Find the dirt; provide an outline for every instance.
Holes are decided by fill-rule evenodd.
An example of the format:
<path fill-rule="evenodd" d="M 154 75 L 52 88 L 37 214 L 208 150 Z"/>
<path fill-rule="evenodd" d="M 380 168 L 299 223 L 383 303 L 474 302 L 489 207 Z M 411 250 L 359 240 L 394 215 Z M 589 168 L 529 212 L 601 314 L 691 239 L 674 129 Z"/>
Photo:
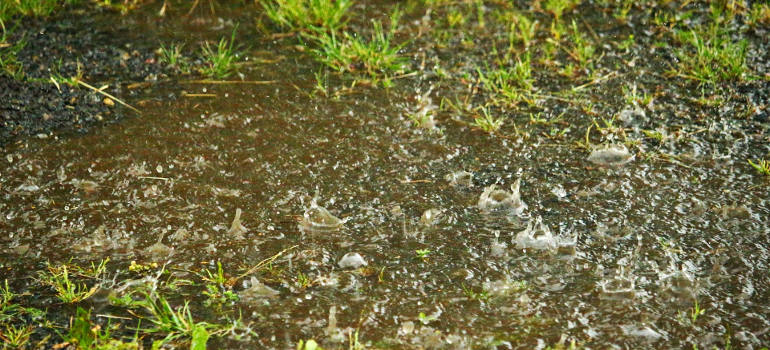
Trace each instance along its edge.
<path fill-rule="evenodd" d="M 97 8 L 69 8 L 52 18 L 44 19 L 23 19 L 22 23 L 11 31 L 8 42 L 13 43 L 23 40 L 26 44 L 16 58 L 23 67 L 24 77 L 20 81 L 5 74 L 0 74 L 0 115 L 3 121 L 0 131 L 0 146 L 21 141 L 28 137 L 50 137 L 63 133 L 84 133 L 97 125 L 113 122 L 137 114 L 106 97 L 83 86 L 73 87 L 63 83 L 56 85 L 51 81 L 51 76 L 74 77 L 82 74 L 81 80 L 97 88 L 107 85 L 105 92 L 122 99 L 140 94 L 142 85 L 136 83 L 151 82 L 164 78 L 166 69 L 157 61 L 152 38 L 140 42 L 131 37 L 129 26 L 121 23 L 114 25 L 107 23 L 110 13 Z"/>

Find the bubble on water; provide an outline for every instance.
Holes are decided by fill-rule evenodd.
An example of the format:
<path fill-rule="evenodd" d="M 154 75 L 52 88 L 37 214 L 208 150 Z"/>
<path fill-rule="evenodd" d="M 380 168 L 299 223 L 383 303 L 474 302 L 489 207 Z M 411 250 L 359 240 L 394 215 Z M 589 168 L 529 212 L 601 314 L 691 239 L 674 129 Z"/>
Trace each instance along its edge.
<path fill-rule="evenodd" d="M 627 148 L 621 144 L 616 145 L 611 145 L 595 149 L 592 151 L 587 159 L 588 161 L 601 166 L 612 167 L 619 166 L 628 163 L 634 159 L 634 155 L 630 154 Z"/>
<path fill-rule="evenodd" d="M 252 276 L 251 278 L 243 283 L 245 288 L 245 289 L 239 292 L 238 293 L 240 300 L 247 303 L 259 301 L 266 299 L 273 298 L 279 295 L 280 293 L 274 289 L 266 285 L 259 281 L 256 277 Z"/>
<path fill-rule="evenodd" d="M 16 191 L 22 193 L 30 193 L 38 191 L 40 188 L 37 184 L 26 183 L 21 185 L 16 188 Z"/>
<path fill-rule="evenodd" d="M 433 226 L 439 224 L 443 219 L 443 211 L 439 209 L 431 208 L 432 209 L 425 210 L 422 215 L 420 221 L 421 224 L 427 226 Z"/>
<path fill-rule="evenodd" d="M 515 215 L 521 215 L 528 206 L 521 200 L 520 193 L 520 183 L 521 179 L 517 179 L 515 183 L 511 187 L 511 192 L 496 189 L 496 185 L 490 185 L 484 190 L 479 199 L 477 206 L 484 212 L 506 212 Z"/>
<path fill-rule="evenodd" d="M 526 229 L 518 233 L 514 238 L 512 243 L 521 249 L 550 250 L 555 250 L 558 246 L 557 240 L 548 227 L 542 222 L 542 218 L 538 216 L 535 220 L 529 222 Z"/>
<path fill-rule="evenodd" d="M 648 341 L 655 341 L 663 337 L 661 333 L 655 330 L 648 326 L 630 325 L 621 325 L 621 328 L 626 335 L 643 338 Z"/>
<path fill-rule="evenodd" d="M 242 210 L 238 207 L 236 210 L 235 216 L 229 229 L 227 232 L 229 235 L 235 239 L 244 239 L 243 234 L 249 230 L 241 223 L 241 218 Z"/>
<path fill-rule="evenodd" d="M 164 236 L 165 235 L 161 234 L 157 242 L 149 247 L 145 248 L 144 253 L 152 257 L 153 260 L 162 260 L 174 254 L 174 249 L 162 243 Z"/>
<path fill-rule="evenodd" d="M 566 197 L 567 195 L 567 191 L 565 190 L 561 184 L 557 184 L 553 186 L 552 185 L 551 192 L 553 194 L 558 198 L 561 199 Z"/>
<path fill-rule="evenodd" d="M 310 206 L 306 209 L 300 222 L 300 229 L 311 231 L 331 231 L 339 229 L 343 225 L 345 220 L 342 220 L 331 214 L 326 208 L 322 207 L 317 204 L 317 198 L 313 198 L 311 201 Z"/>
<path fill-rule="evenodd" d="M 639 107 L 635 107 L 633 108 L 627 108 L 622 110 L 619 114 L 618 119 L 627 127 L 639 128 L 645 123 L 647 119 L 645 111 Z"/>
<path fill-rule="evenodd" d="M 616 274 L 612 277 L 603 279 L 597 283 L 601 291 L 603 296 L 612 299 L 630 299 L 636 297 L 635 282 L 636 284 L 635 278 L 631 273 L 626 271 L 624 266 L 620 266 Z"/>
<path fill-rule="evenodd" d="M 472 184 L 473 178 L 473 174 L 469 172 L 465 171 L 456 171 L 445 176 L 445 180 L 448 181 L 451 186 L 470 187 L 474 184 Z"/>
<path fill-rule="evenodd" d="M 410 321 L 401 322 L 398 332 L 398 335 L 401 336 L 411 335 L 414 331 L 415 330 L 415 326 L 414 322 Z"/>
<path fill-rule="evenodd" d="M 87 180 L 72 179 L 70 183 L 78 189 L 81 190 L 86 193 L 93 193 L 97 191 L 99 187 L 99 184 L 93 181 Z"/>
<path fill-rule="evenodd" d="M 338 266 L 343 269 L 350 268 L 354 268 L 352 269 L 358 268 L 362 266 L 367 266 L 368 264 L 359 253 L 354 252 L 350 252 L 345 254 L 342 259 L 338 262 Z"/>
<path fill-rule="evenodd" d="M 514 295 L 520 293 L 528 288 L 528 282 L 521 280 L 514 280 L 506 277 L 502 279 L 494 281 L 488 281 L 483 284 L 483 290 L 489 294 L 490 296 L 501 297 Z"/>

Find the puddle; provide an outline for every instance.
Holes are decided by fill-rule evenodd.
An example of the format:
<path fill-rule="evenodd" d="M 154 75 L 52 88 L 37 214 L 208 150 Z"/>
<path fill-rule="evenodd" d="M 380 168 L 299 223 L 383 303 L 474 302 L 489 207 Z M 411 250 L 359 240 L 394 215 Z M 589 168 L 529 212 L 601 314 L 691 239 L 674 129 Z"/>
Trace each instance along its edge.
<path fill-rule="evenodd" d="M 544 348 L 558 343 L 591 348 L 725 347 L 725 335 L 739 348 L 758 348 L 770 343 L 770 276 L 768 181 L 745 162 L 768 152 L 766 128 L 715 110 L 707 126 L 695 122 L 655 139 L 643 137 L 623 145 L 621 133 L 601 140 L 617 143 L 591 150 L 583 140 L 597 108 L 603 113 L 618 112 L 629 128 L 649 131 L 677 119 L 675 114 L 642 113 L 613 99 L 617 89 L 609 85 L 588 86 L 608 101 L 583 108 L 562 104 L 561 97 L 535 101 L 537 107 L 555 116 L 563 112 L 571 130 L 560 137 L 554 121 L 535 122 L 527 112 L 512 111 L 498 134 L 484 132 L 437 106 L 441 99 L 478 86 L 472 81 L 449 86 L 425 77 L 400 77 L 390 89 L 368 85 L 331 97 L 310 95 L 319 66 L 310 56 L 294 51 L 295 41 L 275 39 L 254 44 L 282 60 L 244 65 L 244 80 L 276 81 L 270 84 L 185 84 L 187 93 L 213 95 L 167 98 L 170 87 L 160 87 L 142 105 L 143 114 L 80 136 L 30 140 L 6 147 L 2 160 L 0 226 L 7 234 L 0 238 L 0 265 L 13 288 L 52 301 L 52 290 L 32 285 L 33 269 L 45 269 L 45 262 L 88 264 L 109 257 L 110 276 L 139 282 L 161 274 L 160 281 L 210 279 L 221 262 L 226 287 L 238 298 L 214 305 L 200 285 L 180 284 L 173 299 L 174 307 L 189 301 L 199 318 L 219 324 L 239 317 L 253 332 L 210 339 L 211 348 L 295 348 L 299 341 L 313 339 L 326 348 L 345 348 L 350 335 L 372 348 Z M 654 108 L 687 111 L 687 103 L 664 96 Z M 449 60 L 459 68 L 467 64 L 464 52 Z M 404 108 L 425 121 L 424 127 L 416 127 Z M 65 305 L 47 303 L 50 312 L 64 312 Z M 446 54 L 441 47 L 430 47 L 428 56 Z M 693 317 L 694 301 L 706 312 Z M 108 308 L 108 301 L 97 299 L 93 307 Z M 469 48 L 467 61 L 483 56 Z M 114 285 L 106 293 L 121 291 Z"/>

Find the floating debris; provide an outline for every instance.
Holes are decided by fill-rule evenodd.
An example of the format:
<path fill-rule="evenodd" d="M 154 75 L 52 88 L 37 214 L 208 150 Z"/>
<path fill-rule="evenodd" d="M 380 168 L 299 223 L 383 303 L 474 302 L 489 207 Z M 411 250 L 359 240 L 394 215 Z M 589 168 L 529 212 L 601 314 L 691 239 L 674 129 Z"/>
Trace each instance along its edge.
<path fill-rule="evenodd" d="M 486 188 L 481 195 L 478 202 L 478 208 L 485 212 L 503 211 L 510 212 L 514 215 L 520 215 L 528 207 L 520 198 L 520 179 L 517 179 L 515 183 L 511 187 L 511 193 L 504 190 L 498 190 L 494 184 Z"/>
<path fill-rule="evenodd" d="M 236 239 L 244 239 L 243 234 L 249 230 L 241 224 L 241 217 L 242 211 L 240 208 L 236 208 L 236 213 L 230 228 L 227 232 L 231 236 Z"/>
<path fill-rule="evenodd" d="M 628 163 L 634 159 L 634 155 L 630 154 L 627 148 L 623 145 L 610 145 L 603 148 L 598 148 L 592 151 L 587 160 L 597 165 L 610 167 L 619 166 Z"/>
<path fill-rule="evenodd" d="M 278 296 L 280 293 L 274 289 L 260 282 L 256 277 L 252 276 L 249 281 L 244 281 L 244 285 L 245 289 L 239 292 L 238 294 L 241 300 L 245 302 L 251 302 L 266 299 L 272 298 Z"/>
<path fill-rule="evenodd" d="M 363 266 L 367 266 L 368 264 L 359 253 L 351 252 L 345 254 L 342 259 L 338 262 L 338 266 L 343 269 L 347 268 L 351 268 L 355 269 Z"/>
<path fill-rule="evenodd" d="M 326 208 L 322 207 L 317 204 L 316 197 L 310 202 L 310 207 L 306 209 L 303 215 L 303 218 L 300 223 L 300 228 L 312 231 L 330 231 L 338 229 L 344 224 L 344 221 L 331 214 Z"/>
<path fill-rule="evenodd" d="M 458 186 L 467 187 L 472 187 L 473 174 L 469 172 L 465 171 L 457 171 L 446 175 L 445 178 L 451 186 L 460 187 Z"/>

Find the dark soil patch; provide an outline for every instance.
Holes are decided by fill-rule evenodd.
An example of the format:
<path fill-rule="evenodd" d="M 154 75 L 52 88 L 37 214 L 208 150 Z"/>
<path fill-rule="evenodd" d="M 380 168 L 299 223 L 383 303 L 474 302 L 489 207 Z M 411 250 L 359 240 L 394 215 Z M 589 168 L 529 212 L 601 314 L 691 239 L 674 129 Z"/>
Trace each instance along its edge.
<path fill-rule="evenodd" d="M 105 96 L 83 87 L 74 88 L 60 83 L 58 88 L 51 81 L 52 76 L 70 77 L 81 76 L 82 80 L 96 87 L 109 85 L 105 91 L 121 99 L 129 99 L 134 91 L 125 87 L 138 82 L 156 81 L 163 76 L 164 68 L 158 63 L 152 45 L 158 42 L 147 37 L 139 45 L 130 34 L 130 28 L 121 24 L 111 24 L 118 15 L 97 9 L 67 9 L 54 18 L 41 20 L 23 19 L 20 26 L 14 29 L 7 42 L 12 43 L 22 41 L 26 44 L 16 57 L 23 68 L 24 77 L 20 82 L 0 73 L 0 115 L 2 122 L 0 129 L 0 146 L 30 136 L 46 137 L 57 131 L 70 131 L 85 132 L 92 126 L 100 123 L 114 121 L 135 113 L 117 104 L 105 100 Z"/>

